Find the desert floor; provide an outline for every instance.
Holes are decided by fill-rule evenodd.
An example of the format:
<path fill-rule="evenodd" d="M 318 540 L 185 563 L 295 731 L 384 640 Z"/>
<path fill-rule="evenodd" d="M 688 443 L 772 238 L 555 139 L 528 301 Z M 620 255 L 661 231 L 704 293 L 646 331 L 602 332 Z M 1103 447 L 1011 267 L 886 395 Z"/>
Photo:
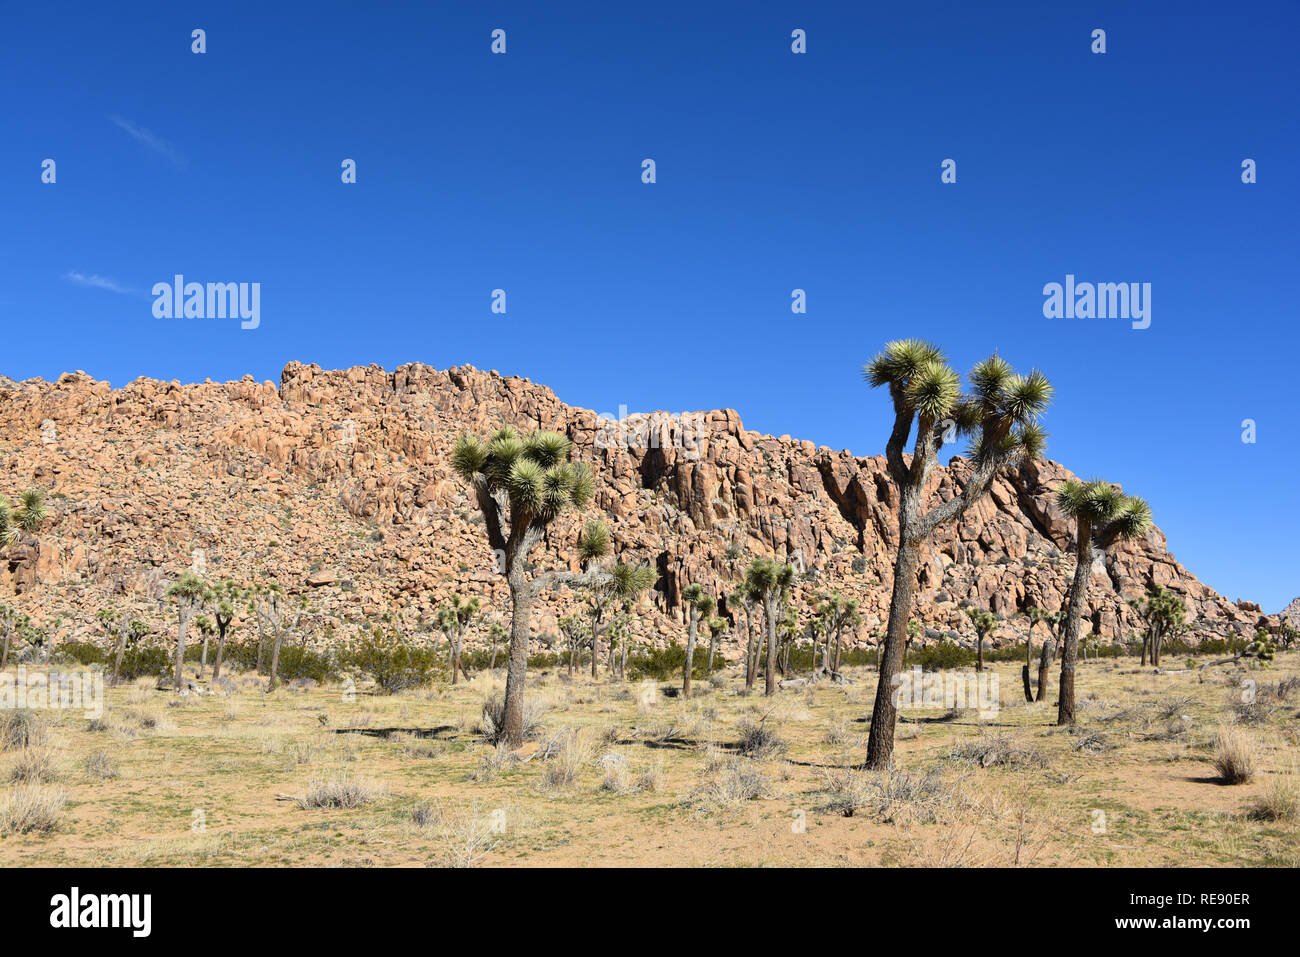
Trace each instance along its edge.
<path fill-rule="evenodd" d="M 853 686 L 821 682 L 768 697 L 742 695 L 738 668 L 699 683 L 689 702 L 665 695 L 672 684 L 571 679 L 561 671 L 531 673 L 530 701 L 542 710 L 534 739 L 517 752 L 491 746 L 479 732 L 483 700 L 502 689 L 502 673 L 391 696 L 324 686 L 262 693 L 266 679 L 236 674 L 234 692 L 181 697 L 146 680 L 107 690 L 103 718 L 92 723 L 80 712 L 43 712 L 44 738 L 0 754 L 0 865 L 297 866 L 561 865 L 812 866 L 1300 865 L 1296 766 L 1300 757 L 1300 653 L 1290 652 L 1265 668 L 1213 667 L 1200 672 L 1139 670 L 1135 659 L 1090 661 L 1079 666 L 1080 724 L 1074 731 L 1055 728 L 1055 678 L 1046 703 L 1024 703 L 1018 665 L 999 663 L 1001 708 L 984 721 L 973 711 L 907 711 L 898 725 L 897 770 L 891 774 L 861 771 L 876 673 L 850 670 Z M 1214 767 L 1218 736 L 1227 728 L 1254 754 L 1251 781 L 1227 787 Z M 24 800 L 52 819 L 51 829 L 19 831 L 11 824 Z M 353 807 L 328 806 L 336 798 L 361 800 Z"/>

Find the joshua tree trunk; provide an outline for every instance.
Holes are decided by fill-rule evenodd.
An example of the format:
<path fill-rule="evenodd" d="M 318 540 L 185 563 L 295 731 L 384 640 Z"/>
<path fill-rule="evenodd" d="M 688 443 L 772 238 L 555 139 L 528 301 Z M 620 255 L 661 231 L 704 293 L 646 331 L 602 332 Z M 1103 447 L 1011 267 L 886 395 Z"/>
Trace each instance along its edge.
<path fill-rule="evenodd" d="M 1025 663 L 1022 667 L 1022 679 L 1023 691 L 1027 702 L 1032 704 L 1033 700 L 1032 688 L 1030 678 L 1030 670 L 1032 658 L 1032 646 L 1031 635 L 1027 634 L 1026 639 L 1026 659 Z"/>
<path fill-rule="evenodd" d="M 190 609 L 182 606 L 178 614 L 179 623 L 174 675 L 174 685 L 177 692 L 184 687 L 184 680 L 183 669 L 187 632 L 190 615 Z"/>
<path fill-rule="evenodd" d="M 127 629 L 122 627 L 119 634 L 115 657 L 113 673 L 111 682 L 114 687 L 118 684 L 121 667 L 123 662 L 127 639 Z"/>
<path fill-rule="evenodd" d="M 711 630 L 709 651 L 708 668 L 708 673 L 713 674 L 716 652 L 717 640 L 717 633 Z"/>
<path fill-rule="evenodd" d="M 983 635 L 977 635 L 977 659 L 976 670 L 978 674 L 983 671 L 983 644 L 984 640 Z"/>
<path fill-rule="evenodd" d="M 7 662 L 10 646 L 11 636 L 6 632 L 3 642 L 3 649 L 0 653 L 0 672 L 7 666 Z"/>
<path fill-rule="evenodd" d="M 597 613 L 592 616 L 592 645 L 591 676 L 594 680 L 598 678 L 598 671 L 600 630 L 599 623 L 601 615 Z"/>
<path fill-rule="evenodd" d="M 278 667 L 283 633 L 281 629 L 277 628 L 274 637 L 270 676 L 268 686 L 268 691 L 274 691 L 278 686 Z"/>
<path fill-rule="evenodd" d="M 779 649 L 778 644 L 778 606 L 780 598 L 778 589 L 773 589 L 764 602 L 764 610 L 767 646 L 765 681 L 765 696 L 770 696 L 776 693 L 776 668 Z"/>
<path fill-rule="evenodd" d="M 901 671 L 908 638 L 907 629 L 913 603 L 919 559 L 919 545 L 904 539 L 896 556 L 890 611 L 884 646 L 879 655 L 879 676 L 868 741 L 867 767 L 876 770 L 886 769 L 892 764 L 897 711 L 894 701 L 894 689 Z"/>
<path fill-rule="evenodd" d="M 522 573 L 513 569 L 506 577 L 511 591 L 512 611 L 511 638 L 504 706 L 500 733 L 503 741 L 513 748 L 523 744 L 523 698 L 527 664 L 531 610 L 533 597 L 531 584 L 524 580 Z"/>
<path fill-rule="evenodd" d="M 1083 611 L 1086 605 L 1089 579 L 1091 573 L 1092 557 L 1091 527 L 1087 520 L 1081 518 L 1078 523 L 1077 563 L 1069 594 L 1058 698 L 1058 725 L 1072 725 L 1076 723 L 1075 699 L 1075 672 Z"/>
<path fill-rule="evenodd" d="M 1038 685 L 1035 700 L 1040 701 L 1045 699 L 1046 691 L 1049 678 L 1049 669 L 1055 654 L 1056 636 L 1054 634 L 1045 640 L 1041 652 L 1038 670 Z"/>
<path fill-rule="evenodd" d="M 752 692 L 757 674 L 759 652 L 761 645 L 761 628 L 756 632 L 753 625 L 751 612 L 746 611 L 747 633 L 746 682 L 745 690 L 747 694 Z"/>
<path fill-rule="evenodd" d="M 224 647 L 226 636 L 226 628 L 219 625 L 218 630 L 218 641 L 211 682 L 215 683 L 219 678 L 224 655 Z"/>
<path fill-rule="evenodd" d="M 262 672 L 264 658 L 265 636 L 262 624 L 259 621 L 258 630 L 258 637 L 257 654 L 255 666 L 255 673 L 261 674 Z"/>
<path fill-rule="evenodd" d="M 691 694 L 691 682 L 693 666 L 693 658 L 696 645 L 698 614 L 692 606 L 688 613 L 689 623 L 682 692 L 683 698 L 689 698 Z"/>
<path fill-rule="evenodd" d="M 205 632 L 203 638 L 200 662 L 200 667 L 198 677 L 202 679 L 206 671 L 207 658 L 209 643 L 209 635 Z"/>

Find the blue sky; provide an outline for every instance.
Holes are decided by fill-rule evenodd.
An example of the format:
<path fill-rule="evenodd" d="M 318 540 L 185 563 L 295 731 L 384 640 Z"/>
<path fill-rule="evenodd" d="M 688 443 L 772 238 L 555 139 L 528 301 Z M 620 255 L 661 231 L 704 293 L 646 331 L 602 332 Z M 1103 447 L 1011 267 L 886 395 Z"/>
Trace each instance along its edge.
<path fill-rule="evenodd" d="M 274 379 L 289 359 L 327 366 L 468 363 L 549 384 L 564 401 L 601 411 L 736 407 L 748 427 L 875 455 L 888 434 L 887 398 L 862 384 L 860 367 L 888 338 L 919 335 L 942 343 L 961 370 L 995 348 L 1020 367 L 1040 366 L 1058 386 L 1049 454 L 1082 475 L 1101 475 L 1147 497 L 1176 557 L 1215 589 L 1277 609 L 1299 592 L 1295 490 L 1300 447 L 1294 372 L 1297 342 L 1297 7 L 1293 2 L 1220 4 L 808 3 L 66 4 L 7 5 L 0 73 L 6 147 L 0 153 L 0 308 L 6 331 L 0 373 L 18 379 L 80 369 L 120 386 L 139 375 L 180 380 Z M 243 332 L 234 320 L 154 319 L 150 288 L 179 272 L 195 282 L 261 282 L 261 326 Z M 1138 331 L 1122 320 L 1043 318 L 1043 285 L 1070 274 L 1082 281 L 1151 283 L 1152 326 Z M 792 289 L 807 290 L 807 314 L 791 314 Z M 492 29 L 506 30 L 507 54 L 489 52 Z M 808 53 L 791 53 L 792 29 L 807 30 Z M 1107 53 L 1090 53 L 1092 29 L 1106 29 Z M 206 29 L 207 53 L 191 54 L 192 29 Z M 506 290 L 507 315 L 489 311 L 494 288 Z M 940 163 L 957 160 L 957 183 L 940 183 Z M 339 181 L 344 158 L 357 161 L 357 184 Z M 1242 159 L 1256 160 L 1258 183 L 1241 183 Z M 657 183 L 641 183 L 642 159 L 656 160 Z M 55 159 L 57 182 L 41 183 L 43 159 Z M 1245 418 L 1256 420 L 1257 442 L 1241 442 Z"/>

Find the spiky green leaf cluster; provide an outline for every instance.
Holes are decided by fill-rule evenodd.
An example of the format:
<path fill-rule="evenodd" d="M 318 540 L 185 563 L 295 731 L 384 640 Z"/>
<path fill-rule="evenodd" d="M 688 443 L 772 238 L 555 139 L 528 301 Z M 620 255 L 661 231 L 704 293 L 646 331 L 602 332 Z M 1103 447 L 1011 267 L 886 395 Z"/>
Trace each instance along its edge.
<path fill-rule="evenodd" d="M 607 527 L 604 522 L 598 519 L 590 519 L 580 533 L 577 544 L 580 562 L 585 563 L 604 556 L 608 553 L 610 545 L 610 535 Z"/>
<path fill-rule="evenodd" d="M 206 602 L 212 594 L 205 580 L 192 572 L 186 571 L 164 591 L 167 598 L 195 602 Z"/>
<path fill-rule="evenodd" d="M 683 601 L 687 607 L 693 609 L 701 615 L 708 615 L 714 608 L 714 599 L 698 584 L 693 583 L 685 587 L 682 592 Z"/>
<path fill-rule="evenodd" d="M 544 522 L 549 521 L 570 506 L 581 508 L 589 502 L 594 490 L 594 481 L 589 465 L 567 461 L 573 445 L 568 438 L 555 431 L 538 430 L 523 438 L 513 427 L 505 426 L 492 435 L 487 442 L 468 434 L 459 435 L 452 447 L 452 466 L 460 477 L 470 483 L 483 482 L 490 493 L 505 492 L 513 509 Z"/>
<path fill-rule="evenodd" d="M 630 601 L 654 585 L 657 580 L 657 574 L 646 564 L 635 565 L 617 564 L 611 573 L 613 583 L 612 588 L 615 597 L 624 601 Z"/>
<path fill-rule="evenodd" d="M 746 571 L 745 582 L 746 589 L 758 601 L 775 590 L 786 590 L 794 583 L 795 573 L 793 566 L 768 559 L 756 559 Z"/>

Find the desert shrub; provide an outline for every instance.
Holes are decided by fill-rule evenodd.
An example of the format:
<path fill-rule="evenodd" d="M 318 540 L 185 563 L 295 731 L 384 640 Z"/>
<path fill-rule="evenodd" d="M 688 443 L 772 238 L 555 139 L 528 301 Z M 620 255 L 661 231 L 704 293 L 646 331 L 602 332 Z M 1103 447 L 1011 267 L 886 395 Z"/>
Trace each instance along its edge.
<path fill-rule="evenodd" d="M 497 830 L 490 815 L 481 814 L 477 802 L 469 804 L 439 802 L 435 804 L 419 804 L 412 814 L 413 821 L 421 828 L 433 832 L 443 847 L 437 865 L 452 868 L 472 868 L 498 845 Z"/>
<path fill-rule="evenodd" d="M 85 665 L 101 664 L 111 660 L 107 652 L 98 645 L 90 642 L 75 640 L 68 640 L 59 644 L 56 649 L 56 654 L 66 660 Z"/>
<path fill-rule="evenodd" d="M 756 720 L 747 717 L 742 719 L 739 726 L 740 738 L 737 746 L 740 753 L 759 759 L 768 759 L 784 753 L 788 747 L 787 743 L 766 725 L 765 719 Z"/>
<path fill-rule="evenodd" d="M 17 760 L 10 770 L 9 778 L 12 782 L 19 783 L 44 784 L 52 782 L 58 775 L 53 755 L 48 750 L 41 748 L 27 748 L 21 751 Z"/>
<path fill-rule="evenodd" d="M 165 676 L 171 671 L 174 661 L 173 653 L 161 645 L 137 643 L 127 647 L 124 653 L 119 678 L 125 680 L 132 680 L 143 677 L 157 678 Z M 112 660 L 107 664 L 111 674 Z"/>
<path fill-rule="evenodd" d="M 1242 732 L 1222 727 L 1217 736 L 1214 766 L 1221 781 L 1225 784 L 1231 785 L 1247 783 L 1253 779 L 1255 771 L 1255 748 L 1250 739 Z"/>
<path fill-rule="evenodd" d="M 46 741 L 48 727 L 45 719 L 39 712 L 25 709 L 6 709 L 0 712 L 0 750 L 20 750 L 42 745 Z"/>
<path fill-rule="evenodd" d="M 489 743 L 495 744 L 502 740 L 502 723 L 504 716 L 505 701 L 503 697 L 494 695 L 484 700 L 482 705 L 480 721 L 475 731 Z M 535 738 L 540 732 L 542 718 L 546 710 L 537 699 L 525 697 L 522 706 L 523 734 L 525 738 Z"/>
<path fill-rule="evenodd" d="M 733 812 L 746 802 L 768 796 L 772 791 L 766 774 L 758 763 L 746 758 L 732 758 L 711 764 L 706 768 L 702 781 L 684 800 L 698 814 L 721 814 Z"/>
<path fill-rule="evenodd" d="M 1300 794 L 1294 772 L 1284 772 L 1271 776 L 1265 780 L 1262 792 L 1252 803 L 1248 809 L 1248 816 L 1255 820 L 1268 821 L 1295 821 L 1300 818 Z"/>
<path fill-rule="evenodd" d="M 119 775 L 119 768 L 115 759 L 106 751 L 101 749 L 91 752 L 86 758 L 84 764 L 86 772 L 91 778 L 102 780 L 116 779 Z"/>
<path fill-rule="evenodd" d="M 949 760 L 965 762 L 986 768 L 995 766 L 1018 767 L 1044 767 L 1047 762 L 1046 757 L 1037 748 L 1003 735 L 992 735 L 954 746 L 949 753 Z"/>
<path fill-rule="evenodd" d="M 382 692 L 391 694 L 412 688 L 427 685 L 441 669 L 441 655 L 432 645 L 401 640 L 394 630 L 389 632 L 376 628 L 363 631 L 345 655 L 342 664 L 355 669 L 373 678 Z"/>
<path fill-rule="evenodd" d="M 651 648 L 636 649 L 629 653 L 627 665 L 627 676 L 633 680 L 649 679 L 656 680 L 680 679 L 685 665 L 685 649 L 681 644 L 673 643 L 661 649 Z M 697 647 L 692 669 L 692 679 L 704 680 L 707 676 L 707 646 L 702 655 Z"/>
<path fill-rule="evenodd" d="M 952 642 L 934 642 L 914 649 L 908 656 L 910 664 L 919 664 L 924 671 L 932 671 L 947 670 L 974 666 L 976 658 L 975 652 Z"/>
<path fill-rule="evenodd" d="M 576 780 L 583 766 L 591 759 L 593 751 L 590 739 L 584 729 L 565 729 L 557 734 L 543 749 L 547 754 L 543 779 L 544 786 L 548 788 L 563 788 L 572 785 Z"/>
<path fill-rule="evenodd" d="M 46 833 L 55 829 L 66 798 L 63 793 L 37 784 L 24 784 L 13 787 L 0 798 L 0 834 L 20 834 L 34 832 Z"/>
<path fill-rule="evenodd" d="M 636 777 L 636 786 L 637 790 L 650 793 L 655 793 L 663 789 L 665 776 L 662 757 L 656 757 L 652 762 L 639 772 Z"/>
<path fill-rule="evenodd" d="M 310 782 L 305 792 L 296 802 L 301 809 L 319 808 L 334 808 L 351 809 L 373 802 L 382 794 L 382 789 L 370 782 L 354 778 L 346 774 L 341 774 L 326 778 L 316 778 Z"/>

